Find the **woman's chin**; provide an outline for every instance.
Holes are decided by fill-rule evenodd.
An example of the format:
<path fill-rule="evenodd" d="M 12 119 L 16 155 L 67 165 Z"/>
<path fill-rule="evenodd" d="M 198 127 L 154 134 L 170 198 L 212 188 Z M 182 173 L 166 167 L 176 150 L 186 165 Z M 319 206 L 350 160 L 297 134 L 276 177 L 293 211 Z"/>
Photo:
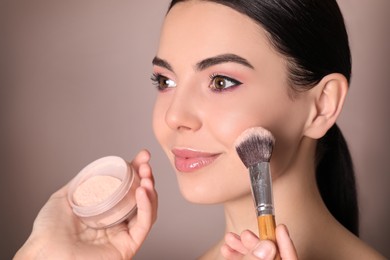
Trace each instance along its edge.
<path fill-rule="evenodd" d="M 180 191 L 184 199 L 190 203 L 199 204 L 211 205 L 216 204 L 223 204 L 227 202 L 236 200 L 245 196 L 251 196 L 250 186 L 234 189 L 222 189 L 219 187 L 214 186 L 214 187 L 203 185 L 195 186 L 197 185 L 184 185 L 179 182 Z"/>
<path fill-rule="evenodd" d="M 191 203 L 198 204 L 216 204 L 221 203 L 221 198 L 215 194 L 213 194 L 209 191 L 203 190 L 205 189 L 199 190 L 185 187 L 185 188 L 180 186 L 180 191 L 182 195 L 185 200 Z"/>

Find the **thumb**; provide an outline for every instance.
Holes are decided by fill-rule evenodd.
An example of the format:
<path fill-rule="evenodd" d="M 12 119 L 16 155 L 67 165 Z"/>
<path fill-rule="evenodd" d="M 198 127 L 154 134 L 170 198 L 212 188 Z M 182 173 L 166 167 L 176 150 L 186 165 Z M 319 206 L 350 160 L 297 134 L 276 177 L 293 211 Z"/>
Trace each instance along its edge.
<path fill-rule="evenodd" d="M 251 253 L 259 259 L 264 260 L 272 260 L 275 258 L 276 252 L 277 251 L 276 248 L 275 244 L 271 241 L 269 240 L 261 240 L 256 246 Z"/>

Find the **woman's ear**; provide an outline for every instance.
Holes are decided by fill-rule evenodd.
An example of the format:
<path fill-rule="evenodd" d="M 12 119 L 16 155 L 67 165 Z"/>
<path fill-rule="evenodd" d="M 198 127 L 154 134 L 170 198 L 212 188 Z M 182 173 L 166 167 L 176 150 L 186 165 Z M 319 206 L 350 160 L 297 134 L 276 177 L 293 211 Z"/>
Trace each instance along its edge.
<path fill-rule="evenodd" d="M 342 109 L 348 89 L 348 80 L 341 74 L 335 72 L 324 77 L 313 89 L 315 98 L 313 104 L 311 113 L 305 128 L 304 135 L 311 138 L 316 139 L 321 138 L 336 121 Z"/>

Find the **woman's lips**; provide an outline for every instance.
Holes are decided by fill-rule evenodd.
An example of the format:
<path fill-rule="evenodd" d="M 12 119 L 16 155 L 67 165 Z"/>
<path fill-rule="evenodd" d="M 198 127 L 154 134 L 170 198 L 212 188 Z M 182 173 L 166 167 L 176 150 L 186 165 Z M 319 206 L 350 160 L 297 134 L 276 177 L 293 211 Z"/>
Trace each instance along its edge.
<path fill-rule="evenodd" d="M 177 170 L 181 172 L 191 172 L 207 166 L 214 162 L 218 157 L 221 154 L 217 153 L 209 153 L 188 149 L 173 149 L 172 152 L 174 155 L 174 163 Z"/>

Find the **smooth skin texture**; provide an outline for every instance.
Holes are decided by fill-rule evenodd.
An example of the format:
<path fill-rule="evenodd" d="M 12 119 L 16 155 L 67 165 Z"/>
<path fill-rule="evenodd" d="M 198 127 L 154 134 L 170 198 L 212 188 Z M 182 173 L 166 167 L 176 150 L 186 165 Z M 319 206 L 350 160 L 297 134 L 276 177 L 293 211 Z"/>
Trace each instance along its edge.
<path fill-rule="evenodd" d="M 174 6 L 167 15 L 162 30 L 159 48 L 153 63 L 154 79 L 159 91 L 155 105 L 153 125 L 156 136 L 175 169 L 181 193 L 190 202 L 210 204 L 224 203 L 226 222 L 226 232 L 237 239 L 222 239 L 201 257 L 201 259 L 252 259 L 253 246 L 260 242 L 252 235 L 249 243 L 245 243 L 248 234 L 242 230 L 251 230 L 254 235 L 257 229 L 249 182 L 248 173 L 234 150 L 234 141 L 245 129 L 259 125 L 270 130 L 277 140 L 271 161 L 277 222 L 287 224 L 300 259 L 380 259 L 379 255 L 339 224 L 328 211 L 322 200 L 316 184 L 314 159 L 316 139 L 322 137 L 335 122 L 342 108 L 349 84 L 343 75 L 335 73 L 325 76 L 315 87 L 308 91 L 291 95 L 287 71 L 287 60 L 273 49 L 263 29 L 246 16 L 220 4 L 198 1 L 188 1 Z M 295 250 L 284 228 L 280 228 L 278 246 L 284 259 L 295 259 Z M 186 152 L 191 159 L 190 167 L 182 167 Z"/>
<path fill-rule="evenodd" d="M 328 211 L 322 200 L 316 185 L 314 158 L 316 142 L 335 122 L 342 108 L 348 87 L 347 80 L 340 74 L 328 74 L 311 90 L 291 96 L 287 70 L 287 60 L 273 49 L 264 30 L 247 17 L 225 6 L 213 3 L 193 0 L 175 5 L 167 15 L 162 29 L 160 45 L 153 63 L 154 80 L 159 90 L 155 105 L 153 120 L 154 133 L 175 169 L 179 186 L 184 197 L 191 202 L 208 204 L 223 203 L 225 211 L 226 235 L 199 258 L 202 259 L 273 259 L 277 246 L 269 241 L 259 241 L 257 234 L 257 222 L 251 195 L 248 173 L 235 151 L 234 141 L 248 127 L 261 126 L 271 131 L 277 140 L 271 161 L 271 166 L 277 223 L 281 223 L 276 230 L 278 250 L 282 259 L 341 259 L 384 259 L 338 223 Z M 89 229 L 74 216 L 66 200 L 67 186 L 54 193 L 37 217 L 31 235 L 14 259 L 131 259 L 140 248 L 155 221 L 157 213 L 157 195 L 149 162 L 150 154 L 143 150 L 133 161 L 133 165 L 141 177 L 141 186 L 137 191 L 138 216 L 127 223 L 99 231 Z"/>
<path fill-rule="evenodd" d="M 138 207 L 137 215 L 131 221 L 120 224 L 107 229 L 97 230 L 89 228 L 85 225 L 73 214 L 67 200 L 67 191 L 68 185 L 65 186 L 51 196 L 36 218 L 31 235 L 23 246 L 15 256 L 14 260 L 40 259 L 131 259 L 139 249 L 145 239 L 157 217 L 157 194 L 154 188 L 154 182 L 150 165 L 149 166 L 150 154 L 146 150 L 141 152 L 133 159 L 132 165 L 141 178 L 140 186 L 136 191 L 136 199 Z"/>

